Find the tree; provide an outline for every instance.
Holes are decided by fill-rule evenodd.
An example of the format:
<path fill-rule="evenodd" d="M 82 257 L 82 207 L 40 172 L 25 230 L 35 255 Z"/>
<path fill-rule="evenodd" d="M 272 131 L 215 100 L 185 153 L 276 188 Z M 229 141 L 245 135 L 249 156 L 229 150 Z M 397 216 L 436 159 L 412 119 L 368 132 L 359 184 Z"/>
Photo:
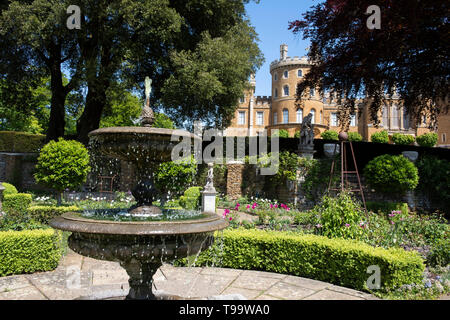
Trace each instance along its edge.
<path fill-rule="evenodd" d="M 37 182 L 47 186 L 57 191 L 58 206 L 62 201 L 61 197 L 63 190 L 70 188 L 76 188 L 86 181 L 87 175 L 90 170 L 89 161 L 89 155 L 87 149 L 80 143 L 76 141 L 65 140 L 61 138 L 57 141 L 51 141 L 43 147 L 39 155 L 34 176 Z"/>
<path fill-rule="evenodd" d="M 64 102 L 70 92 L 83 86 L 87 89 L 84 108 L 77 122 L 77 140 L 87 143 L 89 132 L 99 127 L 103 111 L 107 106 L 107 93 L 109 88 L 119 80 L 130 90 L 141 90 L 144 79 L 148 76 L 153 79 L 152 104 L 157 110 L 164 109 L 180 125 L 193 120 L 204 120 L 224 127 L 230 120 L 249 77 L 261 65 L 262 57 L 256 43 L 256 34 L 245 17 L 245 4 L 249 0 L 191 0 L 187 1 L 167 0 L 102 0 L 98 1 L 84 0 L 30 0 L 25 1 L 12 1 L 7 9 L 3 8 L 0 24 L 0 33 L 11 50 L 5 52 L 5 57 L 9 57 L 22 72 L 16 73 L 33 78 L 33 72 L 19 66 L 41 66 L 51 77 L 51 87 L 52 97 L 48 139 L 54 139 L 64 134 L 65 119 Z M 79 5 L 81 12 L 81 30 L 67 30 L 66 25 L 67 14 L 66 10 L 69 5 Z M 64 86 L 62 78 L 62 69 L 70 74 L 70 81 Z M 13 70 L 3 70 L 0 74 L 10 74 Z M 22 53 L 14 60 L 14 53 Z"/>
<path fill-rule="evenodd" d="M 317 87 L 321 93 L 328 92 L 336 93 L 342 123 L 347 123 L 348 114 L 356 110 L 355 100 L 365 95 L 369 106 L 371 119 L 377 126 L 379 122 L 377 114 L 388 97 L 396 92 L 412 118 L 418 124 L 422 115 L 427 115 L 430 127 L 436 127 L 438 113 L 448 112 L 449 71 L 449 47 L 446 38 L 450 31 L 448 21 L 448 1 L 440 0 L 401 0 L 397 1 L 347 0 L 327 0 L 316 5 L 303 15 L 303 20 L 291 21 L 289 27 L 295 34 L 303 34 L 303 38 L 312 40 L 308 56 L 314 65 L 297 86 L 297 99 L 301 101 L 303 92 L 311 87 Z M 381 29 L 368 29 L 366 22 L 369 17 L 365 12 L 370 5 L 378 5 L 381 11 Z"/>

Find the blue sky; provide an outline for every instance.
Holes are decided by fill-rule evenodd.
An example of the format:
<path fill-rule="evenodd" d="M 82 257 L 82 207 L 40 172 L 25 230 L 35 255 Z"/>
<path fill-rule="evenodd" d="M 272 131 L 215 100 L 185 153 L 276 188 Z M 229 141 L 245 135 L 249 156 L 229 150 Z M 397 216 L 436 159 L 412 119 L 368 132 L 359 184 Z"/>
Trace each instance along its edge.
<path fill-rule="evenodd" d="M 279 58 L 280 53 L 279 50 L 282 43 L 288 44 L 288 56 L 301 56 L 306 55 L 306 49 L 309 45 L 309 41 L 303 40 L 301 35 L 294 35 L 288 28 L 289 21 L 300 19 L 302 14 L 308 10 L 311 6 L 321 2 L 312 0 L 261 0 L 259 4 L 252 2 L 246 5 L 247 14 L 251 22 L 259 36 L 260 41 L 258 44 L 265 57 L 265 61 L 263 65 L 256 74 L 256 95 L 265 96 L 271 95 L 271 80 L 269 68 L 271 62 Z"/>

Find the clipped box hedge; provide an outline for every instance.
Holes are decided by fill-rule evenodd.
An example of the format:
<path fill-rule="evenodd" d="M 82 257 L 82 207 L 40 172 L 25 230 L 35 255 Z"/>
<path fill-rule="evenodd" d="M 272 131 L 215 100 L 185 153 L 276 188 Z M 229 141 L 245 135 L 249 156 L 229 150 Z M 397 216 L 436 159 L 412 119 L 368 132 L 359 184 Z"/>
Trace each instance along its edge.
<path fill-rule="evenodd" d="M 366 283 L 371 274 L 367 274 L 367 268 L 372 265 L 379 265 L 381 274 L 381 289 L 389 289 L 396 288 L 404 284 L 420 283 L 425 266 L 421 257 L 415 252 L 408 252 L 402 249 L 393 249 L 376 248 L 358 241 L 341 239 L 334 239 L 313 235 L 301 235 L 290 232 L 236 229 L 228 230 L 223 231 L 223 239 L 216 239 L 216 244 L 211 248 L 201 253 L 198 258 L 196 264 L 202 265 L 214 263 L 224 267 L 253 270 L 259 270 L 305 277 L 359 290 L 368 290 Z M 219 244 L 223 240 L 223 245 Z"/>
<path fill-rule="evenodd" d="M 3 208 L 6 213 L 15 214 L 25 214 L 25 213 L 27 209 L 30 205 L 32 201 L 32 196 L 31 194 L 23 193 L 16 193 L 14 194 L 8 194 L 4 196 L 3 201 Z"/>
<path fill-rule="evenodd" d="M 32 206 L 27 209 L 27 211 L 31 219 L 38 222 L 46 224 L 53 218 L 61 215 L 66 212 L 78 211 L 80 209 L 76 206 L 59 206 L 61 207 L 55 206 Z"/>
<path fill-rule="evenodd" d="M 29 273 L 40 271 L 48 271 L 56 268 L 61 257 L 61 251 L 60 247 L 61 239 L 61 233 L 52 229 L 42 229 L 38 230 L 12 231 L 0 232 L 0 276 L 4 276 L 16 274 Z"/>
<path fill-rule="evenodd" d="M 44 145 L 45 135 L 28 133 L 24 132 L 6 131 L 0 131 L 0 151 L 9 152 L 16 152 L 33 153 L 38 152 L 40 148 Z"/>

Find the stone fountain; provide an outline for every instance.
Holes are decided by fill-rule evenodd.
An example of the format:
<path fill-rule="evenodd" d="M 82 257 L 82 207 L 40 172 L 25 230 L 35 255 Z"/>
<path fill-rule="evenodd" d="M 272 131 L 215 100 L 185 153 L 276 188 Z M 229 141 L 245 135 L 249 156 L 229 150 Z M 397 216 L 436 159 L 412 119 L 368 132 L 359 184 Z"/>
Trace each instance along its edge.
<path fill-rule="evenodd" d="M 137 203 L 127 211 L 130 216 L 153 218 L 149 220 L 129 221 L 99 220 L 83 216 L 78 213 L 66 213 L 52 220 L 49 224 L 54 228 L 72 232 L 67 243 L 72 250 L 84 256 L 102 260 L 117 261 L 128 272 L 130 289 L 126 299 L 157 299 L 152 290 L 152 277 L 164 262 L 197 254 L 212 244 L 214 231 L 224 229 L 229 224 L 213 212 L 205 212 L 197 218 L 174 220 L 166 220 L 161 209 L 153 205 L 158 193 L 153 182 L 153 171 L 160 162 L 171 161 L 171 152 L 176 144 L 170 140 L 175 130 L 152 128 L 153 114 L 149 102 L 151 80 L 146 78 L 146 103 L 143 109 L 141 119 L 142 127 L 114 127 L 98 129 L 90 133 L 90 146 L 105 155 L 132 162 L 136 168 L 138 181 L 132 193 Z M 194 140 L 200 138 L 188 132 L 177 130 L 175 135 Z"/>

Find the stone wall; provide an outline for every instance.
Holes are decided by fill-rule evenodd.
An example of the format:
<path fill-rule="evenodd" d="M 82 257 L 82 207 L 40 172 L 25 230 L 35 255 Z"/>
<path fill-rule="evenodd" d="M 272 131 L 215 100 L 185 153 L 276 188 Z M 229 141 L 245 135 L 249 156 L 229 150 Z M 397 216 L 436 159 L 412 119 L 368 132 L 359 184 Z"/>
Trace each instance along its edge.
<path fill-rule="evenodd" d="M 0 152 L 0 181 L 11 183 L 21 190 L 42 190 L 44 187 L 36 183 L 33 175 L 38 155 L 37 153 L 12 153 Z"/>
<path fill-rule="evenodd" d="M 241 188 L 243 179 L 243 176 L 244 164 L 239 162 L 231 162 L 227 164 L 227 196 L 233 199 L 235 199 L 239 198 L 242 194 Z"/>

